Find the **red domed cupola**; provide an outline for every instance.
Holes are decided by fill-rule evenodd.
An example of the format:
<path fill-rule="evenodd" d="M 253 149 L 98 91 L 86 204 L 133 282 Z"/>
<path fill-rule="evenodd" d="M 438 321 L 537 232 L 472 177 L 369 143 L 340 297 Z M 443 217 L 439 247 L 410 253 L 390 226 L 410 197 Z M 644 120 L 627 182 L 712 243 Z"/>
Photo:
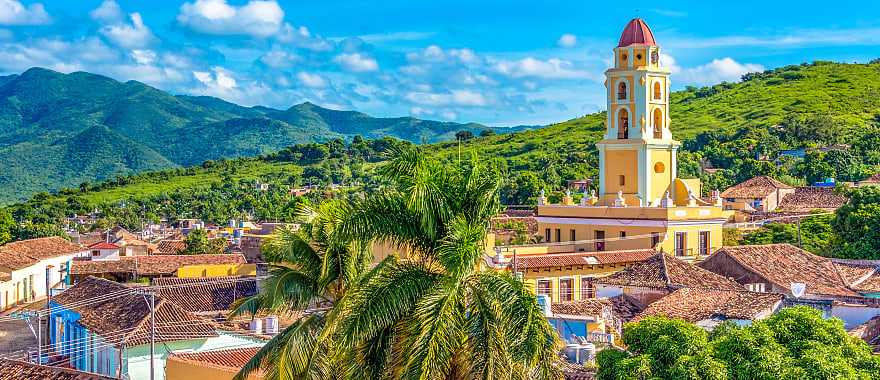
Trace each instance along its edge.
<path fill-rule="evenodd" d="M 647 24 L 640 18 L 634 18 L 626 26 L 620 38 L 618 47 L 625 47 L 633 45 L 642 46 L 657 46 L 653 34 Z"/>

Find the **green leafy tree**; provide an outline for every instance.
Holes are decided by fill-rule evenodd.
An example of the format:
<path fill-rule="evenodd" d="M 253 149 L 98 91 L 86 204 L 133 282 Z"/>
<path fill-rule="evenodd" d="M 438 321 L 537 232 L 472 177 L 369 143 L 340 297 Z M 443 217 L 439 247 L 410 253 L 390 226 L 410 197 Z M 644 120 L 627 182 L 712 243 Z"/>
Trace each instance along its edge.
<path fill-rule="evenodd" d="M 58 236 L 66 239 L 70 238 L 63 229 L 56 224 L 48 223 L 37 223 L 28 222 L 16 227 L 13 234 L 13 240 L 22 240 L 45 237 Z"/>
<path fill-rule="evenodd" d="M 833 244 L 836 248 L 833 253 L 838 257 L 865 259 L 880 259 L 880 187 L 868 186 L 856 188 L 849 193 L 849 201 L 837 210 L 831 225 L 835 233 Z"/>
<path fill-rule="evenodd" d="M 12 241 L 15 230 L 17 226 L 12 216 L 9 212 L 4 209 L 0 209 L 0 245 L 4 244 L 8 242 Z"/>
<path fill-rule="evenodd" d="M 820 311 L 809 307 L 799 306 L 784 309 L 769 318 L 742 327 L 731 323 L 720 324 L 710 335 L 695 325 L 679 320 L 672 320 L 661 317 L 650 317 L 625 326 L 623 336 L 628 352 L 619 351 L 601 352 L 597 358 L 599 369 L 597 376 L 598 380 L 643 379 L 702 379 L 795 380 L 850 379 L 873 380 L 880 378 L 880 358 L 872 354 L 870 347 L 860 339 L 848 335 L 839 319 L 825 319 Z"/>
<path fill-rule="evenodd" d="M 209 240 L 207 232 L 203 229 L 194 229 L 188 233 L 184 241 L 186 246 L 181 253 L 190 255 L 197 254 L 222 254 L 226 247 L 226 240 L 222 238 L 210 239 Z"/>

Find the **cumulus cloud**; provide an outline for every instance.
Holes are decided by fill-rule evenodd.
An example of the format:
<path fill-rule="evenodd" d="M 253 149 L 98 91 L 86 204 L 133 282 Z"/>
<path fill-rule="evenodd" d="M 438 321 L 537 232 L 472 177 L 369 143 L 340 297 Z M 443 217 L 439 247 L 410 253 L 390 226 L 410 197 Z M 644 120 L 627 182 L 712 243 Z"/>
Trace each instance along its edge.
<path fill-rule="evenodd" d="M 408 62 L 422 62 L 445 63 L 451 60 L 466 64 L 476 64 L 480 62 L 479 58 L 473 50 L 465 48 L 461 49 L 451 49 L 445 50 L 439 46 L 435 45 L 430 45 L 421 51 L 411 52 L 406 55 Z"/>
<path fill-rule="evenodd" d="M 154 42 L 155 38 L 150 29 L 144 23 L 139 13 L 131 13 L 129 17 L 131 24 L 122 22 L 104 26 L 100 31 L 108 40 L 122 47 L 131 49 L 145 47 Z"/>
<path fill-rule="evenodd" d="M 19 0 L 0 0 L 0 25 L 43 25 L 51 22 L 51 18 L 46 11 L 42 3 L 35 3 L 25 7 Z"/>
<path fill-rule="evenodd" d="M 296 63 L 303 59 L 294 53 L 282 50 L 273 49 L 263 55 L 259 58 L 259 62 L 271 68 L 280 69 L 290 68 Z"/>
<path fill-rule="evenodd" d="M 279 32 L 276 37 L 278 41 L 298 48 L 302 48 L 315 51 L 328 51 L 333 49 L 333 44 L 329 41 L 321 37 L 312 34 L 307 27 L 303 26 L 296 27 L 288 23 L 285 23 Z"/>
<path fill-rule="evenodd" d="M 335 57 L 334 61 L 342 66 L 346 70 L 354 72 L 368 72 L 377 71 L 379 67 L 377 61 L 374 59 L 361 53 L 343 53 Z"/>
<path fill-rule="evenodd" d="M 494 70 L 503 75 L 514 78 L 523 78 L 528 77 L 548 79 L 595 79 L 598 77 L 594 73 L 576 68 L 571 61 L 564 60 L 557 58 L 551 58 L 546 60 L 542 60 L 531 57 L 527 57 L 519 60 L 503 60 L 499 61 L 494 64 Z"/>
<path fill-rule="evenodd" d="M 297 74 L 297 78 L 304 86 L 312 88 L 323 88 L 327 86 L 327 81 L 322 77 L 320 75 L 306 72 L 300 72 Z"/>
<path fill-rule="evenodd" d="M 115 0 L 104 0 L 99 7 L 91 11 L 90 14 L 91 18 L 97 21 L 107 23 L 112 23 L 121 22 L 124 16 L 121 8 Z"/>
<path fill-rule="evenodd" d="M 568 48 L 573 47 L 577 44 L 577 38 L 575 35 L 566 33 L 561 36 L 560 37 L 557 42 L 559 46 Z"/>
<path fill-rule="evenodd" d="M 280 31 L 283 23 L 284 12 L 276 1 L 252 0 L 239 7 L 230 5 L 224 0 L 197 0 L 191 3 L 187 2 L 182 5 L 176 19 L 179 24 L 197 32 L 214 35 L 246 35 L 260 38 L 264 38 L 274 35 Z"/>
<path fill-rule="evenodd" d="M 670 69 L 678 82 L 696 85 L 711 85 L 726 81 L 729 82 L 738 82 L 744 74 L 751 72 L 756 72 L 765 71 L 762 65 L 750 63 L 740 63 L 730 57 L 726 57 L 718 59 L 714 59 L 710 62 L 700 66 L 685 68 L 679 66 L 673 57 L 665 54 L 661 55 L 661 63 Z"/>
<path fill-rule="evenodd" d="M 194 71 L 193 74 L 196 79 L 203 84 L 209 87 L 215 87 L 219 89 L 228 90 L 237 87 L 237 82 L 231 75 L 231 73 L 221 67 L 213 67 L 212 72 L 202 71 Z"/>

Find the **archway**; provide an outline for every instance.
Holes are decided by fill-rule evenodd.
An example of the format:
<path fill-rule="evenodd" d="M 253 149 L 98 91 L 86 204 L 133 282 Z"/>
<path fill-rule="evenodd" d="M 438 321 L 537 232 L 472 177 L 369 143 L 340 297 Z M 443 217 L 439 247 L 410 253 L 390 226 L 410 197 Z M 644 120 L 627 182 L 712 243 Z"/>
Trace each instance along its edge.
<path fill-rule="evenodd" d="M 663 114 L 660 108 L 656 108 L 653 113 L 653 118 L 654 138 L 662 138 L 663 118 Z"/>
<path fill-rule="evenodd" d="M 623 100 L 627 99 L 627 86 L 625 82 L 621 81 L 618 85 L 617 94 L 617 99 L 619 100 Z"/>
<path fill-rule="evenodd" d="M 653 99 L 656 100 L 661 100 L 662 97 L 661 84 L 659 81 L 655 81 L 653 87 Z"/>
<path fill-rule="evenodd" d="M 618 114 L 618 139 L 628 139 L 628 135 L 629 119 L 628 111 L 625 109 L 621 109 Z"/>

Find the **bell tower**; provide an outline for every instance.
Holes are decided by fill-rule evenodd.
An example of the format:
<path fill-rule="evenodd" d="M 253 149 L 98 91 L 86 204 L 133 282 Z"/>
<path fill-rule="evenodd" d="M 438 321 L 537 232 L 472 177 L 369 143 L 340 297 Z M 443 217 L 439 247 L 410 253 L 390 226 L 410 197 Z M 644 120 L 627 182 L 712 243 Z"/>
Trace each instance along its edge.
<path fill-rule="evenodd" d="M 606 71 L 607 116 L 605 137 L 597 145 L 600 161 L 599 191 L 601 203 L 608 206 L 648 206 L 659 205 L 677 175 L 676 153 L 680 143 L 672 139 L 669 115 L 669 71 L 661 66 L 660 50 L 649 27 L 641 18 L 635 18 L 627 24 L 614 51 L 614 66 Z"/>

